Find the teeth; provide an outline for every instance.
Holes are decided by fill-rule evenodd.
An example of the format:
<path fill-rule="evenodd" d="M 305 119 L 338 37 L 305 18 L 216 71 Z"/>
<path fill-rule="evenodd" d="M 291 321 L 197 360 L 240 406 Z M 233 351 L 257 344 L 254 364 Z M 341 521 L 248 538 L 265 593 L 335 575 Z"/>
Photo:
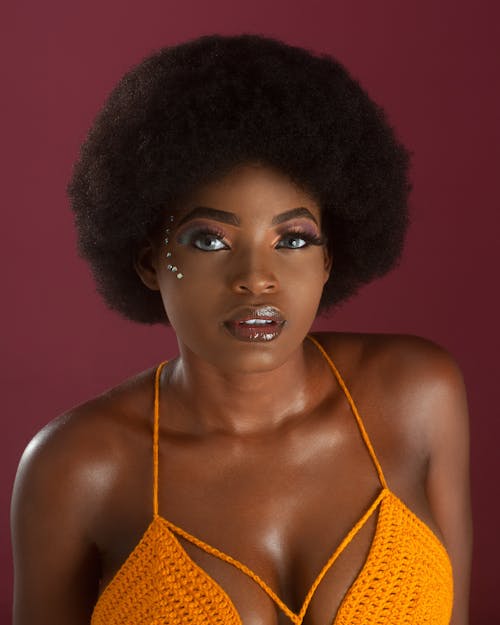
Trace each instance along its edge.
<path fill-rule="evenodd" d="M 250 319 L 243 322 L 241 322 L 247 325 L 263 325 L 273 323 L 273 321 L 271 320 L 254 319 Z"/>

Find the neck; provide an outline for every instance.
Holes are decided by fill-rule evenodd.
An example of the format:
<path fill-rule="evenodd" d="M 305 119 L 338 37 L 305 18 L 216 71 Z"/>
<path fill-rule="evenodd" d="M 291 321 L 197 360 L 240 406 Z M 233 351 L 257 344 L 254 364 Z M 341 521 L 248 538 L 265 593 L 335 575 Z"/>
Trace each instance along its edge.
<path fill-rule="evenodd" d="M 167 421 L 170 428 L 199 435 L 208 435 L 215 432 L 241 436 L 269 432 L 308 412 L 322 399 L 325 389 L 325 364 L 315 345 L 306 339 L 284 362 L 270 369 L 263 370 L 264 364 L 250 372 L 245 371 L 223 370 L 201 358 L 179 342 L 180 357 L 169 363 L 163 383 L 168 397 L 164 404 L 169 406 Z"/>

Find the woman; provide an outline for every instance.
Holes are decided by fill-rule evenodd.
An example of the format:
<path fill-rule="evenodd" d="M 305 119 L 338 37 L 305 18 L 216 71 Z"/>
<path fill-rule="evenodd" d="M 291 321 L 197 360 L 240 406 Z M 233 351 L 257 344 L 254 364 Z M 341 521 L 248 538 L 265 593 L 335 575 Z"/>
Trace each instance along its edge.
<path fill-rule="evenodd" d="M 417 336 L 309 332 L 316 315 L 347 300 L 362 285 L 388 272 L 400 259 L 407 225 L 408 157 L 379 108 L 335 60 L 258 35 L 206 36 L 153 54 L 123 77 L 97 118 L 84 145 L 69 186 L 82 255 L 89 261 L 99 290 L 109 306 L 135 322 L 171 324 L 177 336 L 179 355 L 54 419 L 33 438 L 20 461 L 12 503 L 12 532 L 15 562 L 14 624 L 238 623 L 260 625 L 291 623 L 309 625 L 403 623 L 466 624 L 472 531 L 469 499 L 467 406 L 462 376 L 454 359 L 438 345 Z"/>

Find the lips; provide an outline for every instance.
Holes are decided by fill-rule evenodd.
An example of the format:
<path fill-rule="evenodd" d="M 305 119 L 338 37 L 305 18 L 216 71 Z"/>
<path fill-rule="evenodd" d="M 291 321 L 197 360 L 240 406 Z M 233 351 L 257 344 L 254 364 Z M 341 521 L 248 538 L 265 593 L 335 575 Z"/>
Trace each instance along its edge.
<path fill-rule="evenodd" d="M 259 306 L 251 306 L 241 307 L 235 310 L 231 316 L 225 322 L 234 322 L 238 323 L 254 319 L 259 320 L 267 320 L 279 323 L 283 322 L 285 320 L 280 310 L 274 306 L 266 305 Z"/>
<path fill-rule="evenodd" d="M 245 341 L 269 341 L 275 339 L 281 332 L 286 321 L 280 310 L 273 306 L 267 305 L 249 306 L 237 308 L 224 323 L 225 328 L 237 339 Z"/>

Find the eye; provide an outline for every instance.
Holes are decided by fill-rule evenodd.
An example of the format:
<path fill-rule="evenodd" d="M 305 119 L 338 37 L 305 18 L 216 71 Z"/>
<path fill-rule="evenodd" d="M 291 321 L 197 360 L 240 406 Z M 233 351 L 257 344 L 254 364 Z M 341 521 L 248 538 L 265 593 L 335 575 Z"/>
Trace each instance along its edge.
<path fill-rule="evenodd" d="M 180 244 L 189 245 L 194 248 L 206 252 L 211 252 L 231 249 L 223 240 L 226 234 L 214 228 L 210 228 L 204 227 L 183 233 L 177 240 Z M 288 230 L 281 238 L 275 249 L 302 249 L 314 245 L 322 245 L 324 242 L 324 238 L 302 230 Z"/>
<path fill-rule="evenodd" d="M 204 229 L 188 233 L 187 240 L 185 240 L 183 236 L 179 242 L 184 243 L 188 243 L 197 249 L 204 251 L 217 251 L 229 248 L 221 240 L 224 236 L 224 234 L 215 230 Z"/>
<path fill-rule="evenodd" d="M 322 245 L 324 242 L 323 238 L 306 232 L 300 231 L 288 231 L 282 238 L 280 242 L 287 242 L 291 244 L 284 249 L 301 249 L 310 245 Z M 282 245 L 278 245 L 277 248 L 283 247 Z"/>

